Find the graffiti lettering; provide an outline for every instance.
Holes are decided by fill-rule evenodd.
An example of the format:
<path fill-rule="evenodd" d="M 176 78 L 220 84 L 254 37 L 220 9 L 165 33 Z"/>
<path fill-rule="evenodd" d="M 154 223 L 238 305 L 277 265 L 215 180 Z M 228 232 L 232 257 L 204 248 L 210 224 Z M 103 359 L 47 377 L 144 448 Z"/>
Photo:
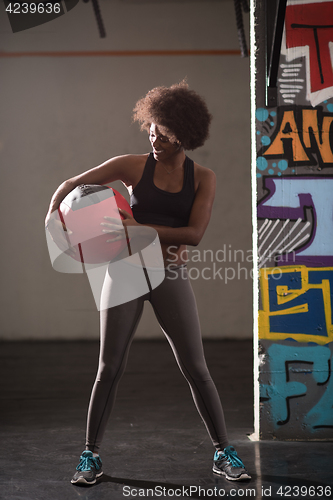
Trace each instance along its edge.
<path fill-rule="evenodd" d="M 287 6 L 285 20 L 285 30 L 286 36 L 285 40 L 287 60 L 293 60 L 301 55 L 306 57 L 308 69 L 307 70 L 309 76 L 307 97 L 314 106 L 333 95 L 333 77 L 331 53 L 331 44 L 333 40 L 333 2 L 315 2 L 292 5 Z"/>
<path fill-rule="evenodd" d="M 290 399 L 307 395 L 307 386 L 303 383 L 290 380 L 290 367 L 295 363 L 305 363 L 308 367 L 305 373 L 310 373 L 318 385 L 322 385 L 327 384 L 326 391 L 317 404 L 304 417 L 304 423 L 309 425 L 312 432 L 321 427 L 333 427 L 333 418 L 332 401 L 333 383 L 330 374 L 331 352 L 328 347 L 318 346 L 313 347 L 303 346 L 289 346 L 274 344 L 269 347 L 268 351 L 270 370 L 270 383 L 261 385 L 261 395 L 271 407 L 271 416 L 276 427 L 284 425 L 288 423 L 290 419 Z"/>
<path fill-rule="evenodd" d="M 310 240 L 299 250 L 296 250 L 292 260 L 299 264 L 324 265 L 329 266 L 333 264 L 333 177 L 324 176 L 316 177 L 289 177 L 279 178 L 271 177 L 265 179 L 265 187 L 269 189 L 270 193 L 265 199 L 261 201 L 258 207 L 258 218 L 281 219 L 296 219 L 300 218 L 305 219 L 305 207 L 311 207 L 314 219 L 312 232 Z M 287 254 L 282 260 L 288 261 Z"/>
<path fill-rule="evenodd" d="M 323 113 L 322 108 L 310 109 L 305 108 L 301 109 L 297 108 L 290 110 L 286 110 L 278 113 L 278 124 L 274 135 L 271 140 L 271 144 L 265 149 L 263 148 L 258 154 L 268 158 L 287 158 L 289 166 L 314 165 L 318 164 L 323 167 L 333 166 L 333 153 L 330 140 L 331 133 L 331 129 L 333 122 L 333 115 L 328 113 Z M 317 156 L 317 160 L 314 158 L 313 153 Z"/>
<path fill-rule="evenodd" d="M 333 100 L 333 0 L 288 0 L 279 61 L 272 57 L 270 70 L 276 74 L 276 106 L 264 105 L 263 79 L 256 84 L 256 130 L 253 136 L 257 153 L 256 168 L 258 209 L 257 252 L 260 284 L 259 337 L 259 384 L 262 396 L 259 407 L 260 436 L 264 439 L 324 439 L 333 437 L 333 378 L 330 373 L 333 360 Z M 256 70 L 268 74 L 264 51 L 258 46 Z M 264 38 L 263 26 L 270 27 L 258 11 L 256 19 L 258 33 Z"/>
<path fill-rule="evenodd" d="M 261 270 L 260 277 L 262 308 L 259 312 L 259 338 L 274 339 L 284 339 L 291 338 L 300 342 L 315 342 L 319 344 L 327 344 L 333 340 L 332 308 L 333 302 L 333 268 L 308 268 L 304 266 L 287 266 L 280 269 L 279 280 L 274 274 L 277 268 L 266 268 Z"/>
<path fill-rule="evenodd" d="M 327 386 L 326 391 L 318 403 L 308 413 L 305 418 L 305 422 L 313 428 L 313 429 L 317 429 L 329 427 L 333 427 L 333 381 L 331 376 L 330 378 L 331 368 L 331 359 L 329 362 L 329 378 L 330 376 L 329 382 Z"/>

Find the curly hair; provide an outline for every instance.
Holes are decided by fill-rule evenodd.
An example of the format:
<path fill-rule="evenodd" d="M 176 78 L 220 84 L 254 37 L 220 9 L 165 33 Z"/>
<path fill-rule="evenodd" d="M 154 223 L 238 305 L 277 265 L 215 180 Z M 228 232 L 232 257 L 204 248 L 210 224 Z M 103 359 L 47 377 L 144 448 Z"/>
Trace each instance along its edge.
<path fill-rule="evenodd" d="M 173 142 L 179 141 L 184 149 L 189 150 L 193 150 L 203 145 L 209 134 L 209 128 L 212 117 L 203 98 L 194 91 L 190 90 L 185 80 L 169 87 L 162 86 L 154 88 L 147 93 L 145 97 L 141 98 L 136 104 L 133 111 L 133 121 L 138 121 L 141 126 L 141 130 L 149 130 L 152 122 L 158 125 L 164 135 L 165 135 Z"/>

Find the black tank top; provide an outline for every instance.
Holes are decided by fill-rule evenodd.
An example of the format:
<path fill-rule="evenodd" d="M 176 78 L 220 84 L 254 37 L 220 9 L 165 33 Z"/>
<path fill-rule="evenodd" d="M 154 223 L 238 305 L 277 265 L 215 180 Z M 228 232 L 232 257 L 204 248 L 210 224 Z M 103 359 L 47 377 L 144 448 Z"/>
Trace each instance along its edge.
<path fill-rule="evenodd" d="M 172 227 L 183 227 L 188 225 L 191 210 L 195 195 L 194 184 L 194 162 L 186 156 L 184 167 L 184 175 L 183 186 L 180 192 L 173 193 L 167 192 L 157 187 L 153 181 L 156 162 L 152 153 L 150 153 L 146 162 L 143 174 L 139 182 L 134 189 L 130 198 L 130 203 L 135 220 L 142 224 L 147 224 L 164 225 Z"/>

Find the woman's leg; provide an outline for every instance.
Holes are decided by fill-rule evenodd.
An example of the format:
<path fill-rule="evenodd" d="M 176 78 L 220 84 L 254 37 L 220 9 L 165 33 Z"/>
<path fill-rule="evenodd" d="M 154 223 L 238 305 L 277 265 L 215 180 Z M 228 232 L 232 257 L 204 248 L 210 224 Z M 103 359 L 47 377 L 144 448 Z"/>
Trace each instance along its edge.
<path fill-rule="evenodd" d="M 99 366 L 96 379 L 92 391 L 88 412 L 86 443 L 86 449 L 98 453 L 100 445 L 115 399 L 119 381 L 125 369 L 127 361 L 129 349 L 137 326 L 142 314 L 144 302 L 144 296 L 140 298 L 121 305 L 100 311 L 100 326 L 101 330 Z"/>
<path fill-rule="evenodd" d="M 229 445 L 223 411 L 220 399 L 207 367 L 204 355 L 199 321 L 195 298 L 187 273 L 186 267 L 181 267 L 166 272 L 166 276 L 162 284 L 151 292 L 151 302 L 158 320 L 172 348 L 179 366 L 190 386 L 195 403 L 214 445 L 218 450 L 222 450 Z"/>

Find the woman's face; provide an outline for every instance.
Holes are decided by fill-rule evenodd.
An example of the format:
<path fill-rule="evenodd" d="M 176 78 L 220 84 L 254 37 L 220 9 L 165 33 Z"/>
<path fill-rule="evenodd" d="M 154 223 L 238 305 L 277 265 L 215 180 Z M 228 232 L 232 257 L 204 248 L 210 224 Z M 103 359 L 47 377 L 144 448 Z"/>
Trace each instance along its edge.
<path fill-rule="evenodd" d="M 154 157 L 157 161 L 165 161 L 169 159 L 173 156 L 180 151 L 181 147 L 178 142 L 171 142 L 167 136 L 162 134 L 157 124 L 152 123 L 150 129 L 149 135 L 149 139 L 153 149 L 153 153 Z"/>

